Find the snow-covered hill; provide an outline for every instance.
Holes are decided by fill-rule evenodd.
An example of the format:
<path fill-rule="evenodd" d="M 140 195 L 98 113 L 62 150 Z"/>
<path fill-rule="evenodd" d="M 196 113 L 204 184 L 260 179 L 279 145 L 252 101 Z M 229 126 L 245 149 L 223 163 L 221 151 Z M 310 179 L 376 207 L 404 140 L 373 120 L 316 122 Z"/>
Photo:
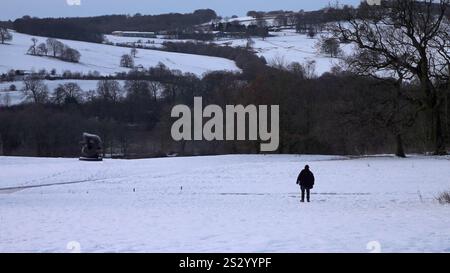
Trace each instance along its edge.
<path fill-rule="evenodd" d="M 434 198 L 440 192 L 449 189 L 448 179 L 450 175 L 449 158 L 419 157 L 400 159 L 389 157 L 352 158 L 327 156 L 233 155 L 229 156 L 135 160 L 108 160 L 98 163 L 81 162 L 75 159 L 60 159 L 0 157 L 0 239 L 0 251 L 65 252 L 68 243 L 74 241 L 80 244 L 82 252 L 308 252 L 336 251 L 369 252 L 366 246 L 379 245 L 382 252 L 450 252 L 449 207 L 438 204 Z M 305 164 L 309 164 L 317 179 L 311 203 L 301 204 L 295 181 L 299 171 Z M 44 184 L 48 186 L 19 190 L 5 187 L 36 186 Z M 73 184 L 47 185 L 74 182 Z"/>
<path fill-rule="evenodd" d="M 296 33 L 294 29 L 285 29 L 278 32 L 270 32 L 271 37 L 263 38 L 251 38 L 254 42 L 252 48 L 258 56 L 263 56 L 270 65 L 288 65 L 293 62 L 297 62 L 304 65 L 313 62 L 315 67 L 315 74 L 319 76 L 326 72 L 330 72 L 333 67 L 340 64 L 341 60 L 338 58 L 332 58 L 321 53 L 317 46 L 321 33 L 314 38 L 310 38 L 305 34 Z M 106 35 L 109 42 L 116 43 L 138 43 L 142 46 L 147 47 L 162 47 L 165 41 L 185 42 L 190 40 L 173 40 L 163 39 L 162 37 L 154 38 L 121 37 L 110 35 Z M 237 47 L 246 47 L 248 39 L 221 39 L 213 42 L 212 43 Z M 353 45 L 349 44 L 341 44 L 341 48 L 344 54 L 350 54 L 353 50 Z"/>
<path fill-rule="evenodd" d="M 330 72 L 332 68 L 340 63 L 340 59 L 330 57 L 320 53 L 317 47 L 320 33 L 316 38 L 310 38 L 306 35 L 296 33 L 295 30 L 284 30 L 279 32 L 271 32 L 272 37 L 264 38 L 266 39 L 256 38 L 253 39 L 254 43 L 253 48 L 259 56 L 263 56 L 267 61 L 269 65 L 280 65 L 280 61 L 284 65 L 288 65 L 293 62 L 297 62 L 304 65 L 313 61 L 315 65 L 315 73 L 319 76 L 326 72 Z M 247 42 L 247 39 L 229 39 L 231 40 L 218 41 L 219 44 L 225 44 L 233 46 L 246 46 Z M 352 52 L 353 46 L 349 45 L 341 44 L 341 48 L 345 55 Z"/>
<path fill-rule="evenodd" d="M 82 53 L 80 63 L 76 64 L 45 57 L 41 57 L 26 55 L 27 51 L 32 44 L 31 39 L 34 36 L 13 32 L 13 40 L 7 45 L 0 44 L 0 73 L 5 73 L 12 69 L 19 70 L 36 70 L 45 69 L 49 71 L 55 68 L 59 74 L 67 70 L 74 72 L 88 73 L 90 71 L 97 71 L 104 75 L 108 75 L 129 70 L 120 66 L 120 59 L 123 54 L 129 54 L 131 49 L 107 45 L 75 41 L 59 40 Z M 135 60 L 135 65 L 141 65 L 146 68 L 156 66 L 159 62 L 163 63 L 171 69 L 175 69 L 196 74 L 200 76 L 206 72 L 220 70 L 239 71 L 234 62 L 223 58 L 212 57 L 189 54 L 173 53 L 154 50 L 139 50 L 137 57 Z M 40 43 L 45 42 L 46 37 L 37 37 Z"/>

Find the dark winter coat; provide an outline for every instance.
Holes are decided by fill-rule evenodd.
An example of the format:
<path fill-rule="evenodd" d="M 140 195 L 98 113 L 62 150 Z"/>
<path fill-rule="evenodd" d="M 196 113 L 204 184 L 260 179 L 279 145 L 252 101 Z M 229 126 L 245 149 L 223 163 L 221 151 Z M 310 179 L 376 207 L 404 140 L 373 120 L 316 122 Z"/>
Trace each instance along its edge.
<path fill-rule="evenodd" d="M 297 179 L 297 184 L 298 184 L 302 187 L 306 188 L 307 189 L 312 189 L 314 185 L 315 179 L 313 173 L 309 170 L 307 169 L 303 169 L 305 170 L 302 170 Z"/>

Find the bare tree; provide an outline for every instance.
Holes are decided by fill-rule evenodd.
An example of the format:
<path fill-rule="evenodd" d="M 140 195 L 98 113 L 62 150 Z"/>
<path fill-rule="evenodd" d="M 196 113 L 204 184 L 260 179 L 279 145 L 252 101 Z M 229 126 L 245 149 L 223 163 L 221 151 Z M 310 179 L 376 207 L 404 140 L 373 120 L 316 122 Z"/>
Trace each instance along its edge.
<path fill-rule="evenodd" d="M 11 33 L 6 28 L 0 27 L 0 40 L 1 44 L 5 44 L 6 41 L 11 41 L 13 37 Z"/>
<path fill-rule="evenodd" d="M 320 50 L 321 53 L 329 55 L 332 58 L 338 57 L 342 52 L 341 48 L 340 47 L 340 43 L 338 39 L 331 37 L 322 37 L 318 42 L 318 46 Z"/>
<path fill-rule="evenodd" d="M 286 15 L 282 14 L 276 16 L 275 21 L 276 25 L 281 27 L 282 26 L 286 26 L 288 23 L 288 17 Z"/>
<path fill-rule="evenodd" d="M 266 19 L 265 19 L 263 14 L 259 14 L 255 17 L 256 21 L 256 26 L 259 28 L 267 27 L 267 23 Z"/>
<path fill-rule="evenodd" d="M 72 102 L 78 103 L 82 102 L 83 98 L 82 94 L 82 90 L 78 84 L 73 82 L 63 84 L 59 84 L 57 88 L 55 90 L 55 95 L 54 102 L 58 104 L 62 104 Z"/>
<path fill-rule="evenodd" d="M 156 102 L 162 91 L 163 87 L 161 83 L 156 81 L 138 80 L 127 80 L 124 85 L 124 88 L 127 92 L 127 98 L 136 99 L 140 100 L 144 102 L 150 100 Z"/>
<path fill-rule="evenodd" d="M 261 37 L 264 41 L 268 36 L 269 35 L 268 30 L 268 24 L 263 14 L 258 14 L 256 18 L 256 22 L 255 22 L 257 29 L 257 35 Z"/>
<path fill-rule="evenodd" d="M 288 25 L 293 26 L 295 26 L 297 23 L 298 19 L 296 14 L 290 14 L 289 16 L 288 14 L 287 21 Z"/>
<path fill-rule="evenodd" d="M 287 70 L 294 74 L 303 79 L 306 78 L 305 74 L 305 69 L 303 65 L 298 62 L 293 62 L 287 66 Z"/>
<path fill-rule="evenodd" d="M 27 53 L 31 55 L 37 55 L 37 43 L 38 41 L 34 36 L 31 40 L 33 44 L 34 45 L 31 45 Z"/>
<path fill-rule="evenodd" d="M 137 47 L 136 49 L 135 44 L 133 44 L 133 47 L 130 51 L 130 55 L 134 58 L 136 58 L 136 56 L 138 52 Z"/>
<path fill-rule="evenodd" d="M 403 134 L 414 125 L 417 118 L 417 112 L 412 104 L 398 94 L 401 92 L 401 80 L 395 81 L 390 79 L 381 81 L 368 81 L 368 83 L 374 86 L 382 84 L 383 89 L 377 92 L 367 93 L 362 96 L 362 101 L 353 101 L 348 106 L 344 114 L 347 120 L 354 126 L 358 128 L 375 128 L 391 134 L 395 142 L 395 155 L 402 158 L 406 157 L 404 146 Z M 366 100 L 370 97 L 370 105 L 368 105 Z"/>
<path fill-rule="evenodd" d="M 275 55 L 269 62 L 270 66 L 278 69 L 283 70 L 287 69 L 288 65 L 289 65 L 287 61 L 284 56 L 285 55 Z"/>
<path fill-rule="evenodd" d="M 306 78 L 311 79 L 316 78 L 317 76 L 316 69 L 317 71 L 317 62 L 314 60 L 310 60 L 303 64 L 303 65 L 305 69 L 305 74 Z"/>
<path fill-rule="evenodd" d="M 48 50 L 46 44 L 44 43 L 42 43 L 38 45 L 36 49 L 36 55 L 41 56 L 46 56 L 48 54 Z"/>
<path fill-rule="evenodd" d="M 118 81 L 114 80 L 100 80 L 97 84 L 97 91 L 96 93 L 99 98 L 106 101 L 116 102 L 120 100 L 123 96 L 123 91 Z"/>
<path fill-rule="evenodd" d="M 146 100 L 151 99 L 152 95 L 149 84 L 149 81 L 143 80 L 127 80 L 124 85 L 124 88 L 127 92 L 128 99 L 132 97 L 141 100 L 145 101 Z"/>
<path fill-rule="evenodd" d="M 132 68 L 134 67 L 134 61 L 132 56 L 128 54 L 126 54 L 121 57 L 120 64 L 121 67 Z"/>
<path fill-rule="evenodd" d="M 152 94 L 152 96 L 155 102 L 157 100 L 159 96 L 162 91 L 163 87 L 161 83 L 160 82 L 152 81 L 150 82 L 149 83 L 149 87 Z"/>
<path fill-rule="evenodd" d="M 380 7 L 373 7 L 368 10 L 369 16 L 360 16 L 357 10 L 348 10 L 348 21 L 338 23 L 333 27 L 335 36 L 342 40 L 353 43 L 359 48 L 358 55 L 365 58 L 353 58 L 350 63 L 362 73 L 374 76 L 379 76 L 383 73 L 393 75 L 400 72 L 404 80 L 418 82 L 423 95 L 423 98 L 409 98 L 418 106 L 416 111 L 424 111 L 428 112 L 431 135 L 435 154 L 440 155 L 446 154 L 446 146 L 445 133 L 443 129 L 442 112 L 444 101 L 444 94 L 449 82 L 450 52 L 450 41 L 449 37 L 450 29 L 449 21 L 447 16 L 450 0 L 442 0 L 438 1 L 428 0 L 415 1 L 411 0 L 393 0 Z"/>
<path fill-rule="evenodd" d="M 61 54 L 60 58 L 65 61 L 69 62 L 78 63 L 81 57 L 81 54 L 76 50 L 70 47 L 66 46 L 64 46 L 61 52 Z"/>
<path fill-rule="evenodd" d="M 55 58 L 61 55 L 62 52 L 64 48 L 64 44 L 57 40 L 52 38 L 48 38 L 46 42 L 48 52 L 54 56 Z"/>
<path fill-rule="evenodd" d="M 24 86 L 22 90 L 28 99 L 29 99 L 35 103 L 39 104 L 47 102 L 48 98 L 48 88 L 40 76 L 36 74 L 32 74 L 24 78 L 23 82 Z"/>

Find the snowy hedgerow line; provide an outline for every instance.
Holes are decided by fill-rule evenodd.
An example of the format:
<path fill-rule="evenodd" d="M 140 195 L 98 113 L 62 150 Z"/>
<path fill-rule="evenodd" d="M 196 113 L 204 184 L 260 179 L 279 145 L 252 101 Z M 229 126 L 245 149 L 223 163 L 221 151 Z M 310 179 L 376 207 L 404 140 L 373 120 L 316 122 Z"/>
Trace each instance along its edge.
<path fill-rule="evenodd" d="M 0 27 L 0 43 L 3 44 L 6 42 L 4 41 L 9 41 L 13 38 L 11 33 L 6 28 Z"/>
<path fill-rule="evenodd" d="M 37 45 L 38 41 L 34 36 L 31 40 L 33 43 L 28 50 L 27 54 L 35 56 L 42 56 L 51 57 L 62 60 L 67 62 L 78 63 L 80 59 L 81 55 L 77 50 L 70 47 L 57 40 L 52 38 L 48 38 L 45 43 L 38 44 Z"/>

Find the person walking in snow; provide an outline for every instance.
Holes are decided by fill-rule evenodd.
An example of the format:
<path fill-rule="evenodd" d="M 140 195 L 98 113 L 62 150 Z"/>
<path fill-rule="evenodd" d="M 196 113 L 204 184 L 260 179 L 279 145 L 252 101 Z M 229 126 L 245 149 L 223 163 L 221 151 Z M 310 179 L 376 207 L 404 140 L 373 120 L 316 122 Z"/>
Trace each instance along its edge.
<path fill-rule="evenodd" d="M 314 176 L 310 169 L 308 165 L 305 166 L 305 167 L 300 173 L 297 179 L 297 183 L 301 188 L 301 202 L 305 202 L 305 193 L 306 191 L 307 202 L 310 202 L 310 190 L 313 188 L 315 180 Z"/>

